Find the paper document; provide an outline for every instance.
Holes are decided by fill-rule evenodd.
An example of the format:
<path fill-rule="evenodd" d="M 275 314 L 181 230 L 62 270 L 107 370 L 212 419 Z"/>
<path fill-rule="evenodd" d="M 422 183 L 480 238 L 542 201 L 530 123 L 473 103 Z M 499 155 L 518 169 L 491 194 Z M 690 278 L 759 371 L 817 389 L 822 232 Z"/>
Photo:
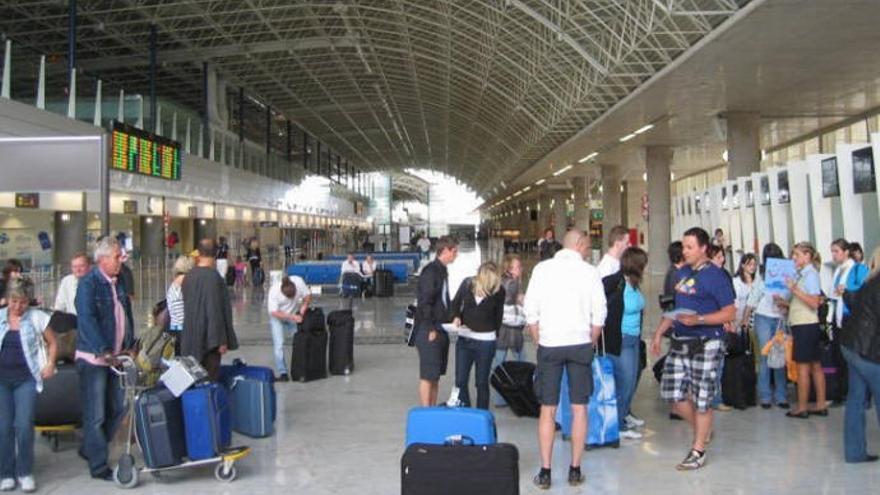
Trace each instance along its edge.
<path fill-rule="evenodd" d="M 671 311 L 665 312 L 662 314 L 663 318 L 675 320 L 678 315 L 697 315 L 696 311 L 690 309 L 682 308 L 678 308 L 680 309 L 675 309 Z"/>

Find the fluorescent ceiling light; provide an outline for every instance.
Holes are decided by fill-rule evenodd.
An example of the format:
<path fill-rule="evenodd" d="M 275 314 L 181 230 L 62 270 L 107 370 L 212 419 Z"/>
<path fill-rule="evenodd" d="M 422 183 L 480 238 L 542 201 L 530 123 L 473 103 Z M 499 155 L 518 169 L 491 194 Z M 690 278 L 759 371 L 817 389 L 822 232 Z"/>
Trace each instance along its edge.
<path fill-rule="evenodd" d="M 632 139 L 632 138 L 636 137 L 636 134 L 635 133 L 631 133 L 619 139 L 620 143 L 625 142 Z"/>
<path fill-rule="evenodd" d="M 633 132 L 637 135 L 648 131 L 649 130 L 650 130 L 655 126 L 652 124 L 648 124 L 644 126 Z"/>
<path fill-rule="evenodd" d="M 572 168 L 572 165 L 567 165 L 567 166 L 553 173 L 553 176 L 556 177 L 566 172 Z"/>
<path fill-rule="evenodd" d="M 546 179 L 541 179 L 535 182 L 536 187 L 537 186 L 541 186 L 540 185 L 546 182 Z"/>
<path fill-rule="evenodd" d="M 578 161 L 578 163 L 583 163 L 591 159 L 596 157 L 600 153 L 596 152 L 592 152 Z"/>
<path fill-rule="evenodd" d="M 514 193 L 513 194 L 514 197 L 516 197 L 522 194 L 524 192 L 521 190 L 519 191 L 518 191 Z"/>
<path fill-rule="evenodd" d="M 531 186 L 527 186 L 522 189 L 522 192 L 526 192 L 530 190 L 531 188 Z"/>

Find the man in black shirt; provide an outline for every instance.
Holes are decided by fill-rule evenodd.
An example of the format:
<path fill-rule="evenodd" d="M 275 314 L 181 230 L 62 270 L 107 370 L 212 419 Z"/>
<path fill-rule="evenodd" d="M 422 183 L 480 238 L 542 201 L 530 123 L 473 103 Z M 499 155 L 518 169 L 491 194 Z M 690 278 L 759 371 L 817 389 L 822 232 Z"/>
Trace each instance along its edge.
<path fill-rule="evenodd" d="M 545 228 L 544 237 L 538 241 L 538 247 L 541 262 L 542 261 L 553 258 L 556 252 L 562 249 L 562 245 L 556 240 L 553 228 L 551 227 L 546 229 Z"/>
<path fill-rule="evenodd" d="M 450 304 L 447 266 L 454 261 L 458 253 L 458 242 L 453 238 L 445 236 L 438 239 L 435 247 L 436 253 L 435 260 L 425 266 L 419 277 L 417 297 L 417 308 L 415 318 L 415 345 L 418 351 L 420 364 L 420 375 L 419 390 L 420 404 L 424 407 L 437 405 L 440 376 L 445 374 L 448 361 L 449 338 L 441 324 L 448 322 Z"/>

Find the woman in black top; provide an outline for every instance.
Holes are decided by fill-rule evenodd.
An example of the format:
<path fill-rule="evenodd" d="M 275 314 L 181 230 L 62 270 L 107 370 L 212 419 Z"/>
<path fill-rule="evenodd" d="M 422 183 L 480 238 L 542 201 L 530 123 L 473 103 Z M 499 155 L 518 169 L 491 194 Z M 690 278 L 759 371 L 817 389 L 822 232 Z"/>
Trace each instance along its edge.
<path fill-rule="evenodd" d="M 492 362 L 495 355 L 497 332 L 502 323 L 505 292 L 501 284 L 501 278 L 496 263 L 486 262 L 481 265 L 476 276 L 464 280 L 452 302 L 453 324 L 460 329 L 456 347 L 456 386 L 459 390 L 459 399 L 463 406 L 470 406 L 469 387 L 470 368 L 476 364 L 475 378 L 477 393 L 477 408 L 489 409 L 489 378 Z"/>

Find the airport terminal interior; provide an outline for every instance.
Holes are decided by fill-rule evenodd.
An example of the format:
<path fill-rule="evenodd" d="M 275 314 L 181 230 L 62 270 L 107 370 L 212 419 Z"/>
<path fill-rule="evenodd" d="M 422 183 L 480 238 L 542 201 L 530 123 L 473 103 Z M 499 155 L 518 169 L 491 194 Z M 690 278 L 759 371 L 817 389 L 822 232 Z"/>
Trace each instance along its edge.
<path fill-rule="evenodd" d="M 861 246 L 868 282 L 880 257 L 880 183 L 874 163 L 880 149 L 880 3 L 863 0 L 333 0 L 319 2 L 264 0 L 0 0 L 0 262 L 3 287 L 23 287 L 13 277 L 32 280 L 31 311 L 57 311 L 64 280 L 80 252 L 102 264 L 105 241 L 119 246 L 129 277 L 120 276 L 131 303 L 133 332 L 142 344 L 159 328 L 153 310 L 170 292 L 180 258 L 199 258 L 199 242 L 210 238 L 223 248 L 214 262 L 239 345 L 221 357 L 272 370 L 276 412 L 267 431 L 249 435 L 238 416 L 249 406 L 227 382 L 234 430 L 230 443 L 199 463 L 190 449 L 176 464 L 152 471 L 135 403 L 163 384 L 144 371 L 127 393 L 124 426 L 110 438 L 106 466 L 123 474 L 97 480 L 84 459 L 81 394 L 50 387 L 65 365 L 75 379 L 77 365 L 62 360 L 37 400 L 32 476 L 38 493 L 100 494 L 129 489 L 158 494 L 246 493 L 402 495 L 472 492 L 439 488 L 481 476 L 470 467 L 433 463 L 427 484 L 409 483 L 408 413 L 419 405 L 420 352 L 406 344 L 423 269 L 441 262 L 436 247 L 450 237 L 458 240 L 458 257 L 447 267 L 450 296 L 485 263 L 516 255 L 521 261 L 523 294 L 544 254 L 548 232 L 561 242 L 572 229 L 580 230 L 587 263 L 597 266 L 614 240 L 613 227 L 623 226 L 626 243 L 649 253 L 642 283 L 641 340 L 649 344 L 664 312 L 658 303 L 670 263 L 666 248 L 693 227 L 705 229 L 726 256 L 724 268 L 735 277 L 741 261 L 774 242 L 787 257 L 805 242 L 815 247 L 821 292 L 832 295 L 840 281 L 833 243 L 839 238 Z M 652 368 L 661 356 L 648 353 L 629 411 L 643 421 L 612 446 L 587 449 L 582 460 L 583 484 L 568 486 L 570 441 L 559 432 L 553 444 L 552 485 L 544 491 L 533 480 L 541 467 L 537 419 L 490 400 L 498 441 L 518 450 L 514 488 L 480 493 L 719 493 L 876 493 L 880 462 L 845 462 L 846 387 L 854 387 L 834 332 L 823 320 L 823 348 L 836 361 L 820 363 L 828 385 L 827 416 L 787 417 L 786 410 L 749 401 L 745 408 L 717 405 L 705 465 L 693 471 L 676 470 L 694 438 L 688 422 L 673 419 Z M 323 315 L 351 310 L 353 357 L 344 370 L 311 381 L 282 381 L 273 350 L 273 293 L 285 277 L 299 277 Z M 449 370 L 439 381 L 440 414 L 455 414 L 456 331 L 450 331 Z M 867 453 L 880 454 L 880 408 L 866 402 Z M 9 398 L 7 341 L 25 342 L 0 339 L 0 386 Z M 354 252 L 363 281 L 352 287 L 343 263 Z M 756 370 L 762 357 L 754 333 L 744 354 Z M 71 421 L 41 426 L 41 406 Z M 526 334 L 523 361 L 537 363 L 537 344 Z M 874 372 L 868 386 L 880 391 L 880 363 L 860 357 Z M 282 350 L 293 375 L 294 337 L 287 335 Z M 186 394 L 212 385 L 195 384 L 175 404 L 188 419 Z M 785 401 L 796 407 L 797 385 L 787 383 Z M 11 406 L 2 405 L 0 424 L 11 424 Z M 156 367 L 186 367 L 170 355 Z M 376 271 L 362 271 L 367 254 L 376 260 Z M 77 353 L 90 349 L 78 327 Z M 334 335 L 330 327 L 330 372 L 334 371 Z M 440 449 L 475 449 L 459 444 L 422 447 Z M 14 456 L 15 446 L 0 446 L 0 456 Z"/>

